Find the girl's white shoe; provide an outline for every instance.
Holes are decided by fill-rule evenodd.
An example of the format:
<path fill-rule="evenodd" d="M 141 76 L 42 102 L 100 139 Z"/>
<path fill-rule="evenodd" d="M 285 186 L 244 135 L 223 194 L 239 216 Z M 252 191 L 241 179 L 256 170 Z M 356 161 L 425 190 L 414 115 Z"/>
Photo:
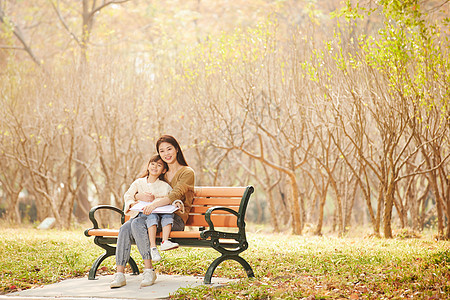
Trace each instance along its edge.
<path fill-rule="evenodd" d="M 158 248 L 151 248 L 150 255 L 151 253 L 151 258 L 153 262 L 157 262 L 161 260 L 162 259 L 160 254 L 157 249 Z"/>
<path fill-rule="evenodd" d="M 177 243 L 172 242 L 169 240 L 162 242 L 160 248 L 161 251 L 165 251 L 175 249 L 179 247 L 179 244 Z"/>

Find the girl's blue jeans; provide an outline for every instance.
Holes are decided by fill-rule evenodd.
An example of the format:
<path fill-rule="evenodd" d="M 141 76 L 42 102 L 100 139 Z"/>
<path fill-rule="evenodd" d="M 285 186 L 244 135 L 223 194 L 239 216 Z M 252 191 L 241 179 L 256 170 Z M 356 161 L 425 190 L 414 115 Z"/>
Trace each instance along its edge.
<path fill-rule="evenodd" d="M 174 214 L 159 214 L 151 213 L 151 214 L 147 216 L 147 222 L 146 220 L 147 228 L 148 228 L 152 226 L 157 226 L 159 232 L 163 227 L 164 227 L 168 225 L 173 224 L 174 217 Z M 141 212 L 139 215 L 142 214 Z"/>

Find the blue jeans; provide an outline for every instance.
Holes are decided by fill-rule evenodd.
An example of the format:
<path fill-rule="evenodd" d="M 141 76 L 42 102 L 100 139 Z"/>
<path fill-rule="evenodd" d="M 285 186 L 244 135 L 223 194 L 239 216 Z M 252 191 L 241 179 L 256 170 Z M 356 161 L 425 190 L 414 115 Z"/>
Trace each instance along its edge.
<path fill-rule="evenodd" d="M 146 220 L 147 228 L 148 228 L 152 226 L 157 226 L 157 230 L 159 231 L 164 227 L 168 225 L 173 224 L 174 218 L 174 214 L 173 213 L 169 214 L 165 214 L 151 213 L 151 214 L 147 216 L 147 222 Z"/>
<path fill-rule="evenodd" d="M 142 216 L 138 215 L 138 216 L 126 222 L 120 227 L 116 250 L 116 265 L 125 266 L 129 260 L 132 243 L 134 240 L 143 259 L 151 259 L 150 248 L 150 243 L 148 235 L 146 220 L 148 216 L 144 215 Z M 183 231 L 185 226 L 183 221 L 180 216 L 174 214 L 174 218 L 172 227 L 172 231 Z"/>

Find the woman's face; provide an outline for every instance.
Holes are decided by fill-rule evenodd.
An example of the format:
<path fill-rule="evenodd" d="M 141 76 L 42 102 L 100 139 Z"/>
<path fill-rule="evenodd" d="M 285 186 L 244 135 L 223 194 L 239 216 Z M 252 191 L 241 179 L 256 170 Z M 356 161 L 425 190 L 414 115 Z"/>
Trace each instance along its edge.
<path fill-rule="evenodd" d="M 165 162 L 170 165 L 170 164 L 174 163 L 177 159 L 177 151 L 173 145 L 169 143 L 165 142 L 162 142 L 159 147 L 159 154 L 163 160 Z"/>

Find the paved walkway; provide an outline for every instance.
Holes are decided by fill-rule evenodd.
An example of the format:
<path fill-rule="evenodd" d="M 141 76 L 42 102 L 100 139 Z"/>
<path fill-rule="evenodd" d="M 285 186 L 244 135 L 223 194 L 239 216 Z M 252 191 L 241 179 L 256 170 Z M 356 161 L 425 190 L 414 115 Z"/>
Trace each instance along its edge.
<path fill-rule="evenodd" d="M 8 300 L 23 299 L 33 300 L 42 299 L 65 299 L 63 300 L 74 299 L 78 300 L 85 299 L 101 298 L 116 299 L 165 299 L 176 292 L 180 288 L 193 287 L 198 286 L 203 284 L 203 277 L 184 276 L 174 275 L 158 275 L 157 279 L 154 285 L 148 287 L 140 288 L 141 275 L 138 276 L 126 274 L 127 285 L 121 288 L 113 289 L 109 288 L 109 283 L 112 279 L 113 275 L 99 276 L 97 280 L 89 280 L 86 278 L 81 278 L 69 279 L 58 283 L 35 288 L 0 296 L 0 299 L 10 299 Z M 218 286 L 223 285 L 231 281 L 230 279 L 218 278 L 213 277 L 211 286 Z"/>

